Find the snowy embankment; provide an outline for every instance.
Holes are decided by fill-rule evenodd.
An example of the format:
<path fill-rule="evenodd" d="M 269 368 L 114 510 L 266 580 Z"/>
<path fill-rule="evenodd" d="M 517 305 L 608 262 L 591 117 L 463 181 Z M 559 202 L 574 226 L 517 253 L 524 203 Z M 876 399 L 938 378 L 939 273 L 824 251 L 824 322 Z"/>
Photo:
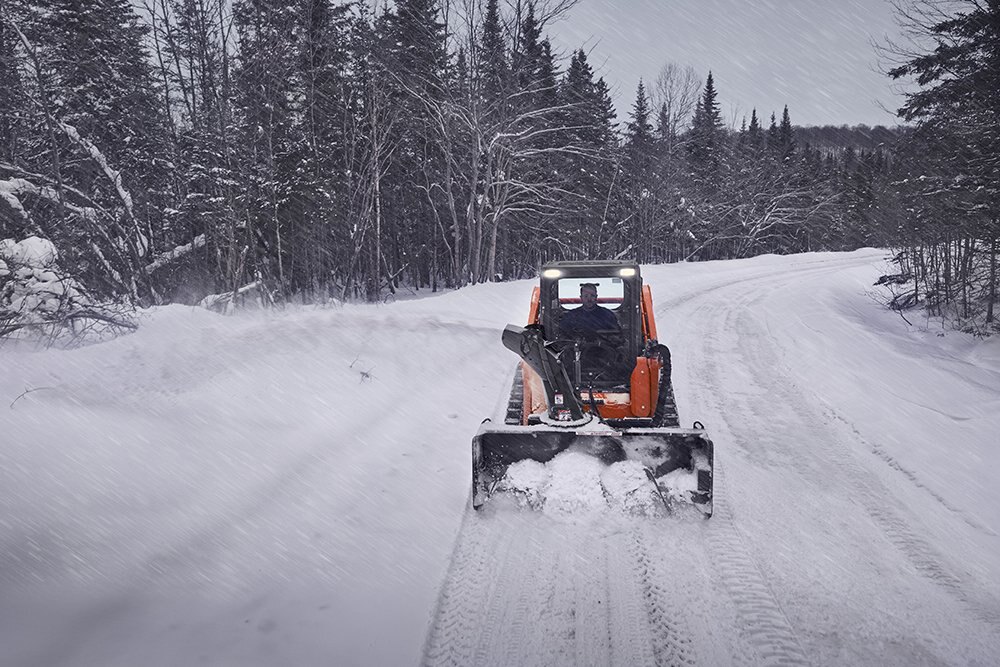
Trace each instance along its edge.
<path fill-rule="evenodd" d="M 320 665 L 414 664 L 438 656 L 442 589 L 453 560 L 473 543 L 462 535 L 470 477 L 469 443 L 483 417 L 493 413 L 515 359 L 498 341 L 503 324 L 525 319 L 532 281 L 482 286 L 381 306 L 349 306 L 224 317 L 196 308 L 170 307 L 149 312 L 136 334 L 71 352 L 0 352 L 0 665 Z M 1000 611 L 1000 489 L 993 481 L 1000 462 L 1000 344 L 908 325 L 865 295 L 885 266 L 878 251 L 647 267 L 662 339 L 672 348 L 680 419 L 704 421 L 716 443 L 722 511 L 707 524 L 672 541 L 674 551 L 740 544 L 739 568 L 724 558 L 702 592 L 694 579 L 681 592 L 717 611 L 719 646 L 694 652 L 690 662 L 706 664 L 755 644 L 747 596 L 724 583 L 744 576 L 748 562 L 799 650 L 819 661 L 987 663 L 1000 655 L 995 630 Z M 668 524 L 645 540 L 668 539 L 685 525 Z M 469 649 L 488 663 L 496 639 Z"/>

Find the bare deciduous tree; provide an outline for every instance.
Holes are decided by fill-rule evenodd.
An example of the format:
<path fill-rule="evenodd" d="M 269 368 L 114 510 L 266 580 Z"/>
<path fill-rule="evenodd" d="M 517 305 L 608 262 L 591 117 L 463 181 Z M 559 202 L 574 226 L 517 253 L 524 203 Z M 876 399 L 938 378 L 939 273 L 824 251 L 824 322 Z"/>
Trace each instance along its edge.
<path fill-rule="evenodd" d="M 661 114 L 666 122 L 664 139 L 668 141 L 668 150 L 672 150 L 677 138 L 689 123 L 697 104 L 702 83 L 700 78 L 691 66 L 683 66 L 668 61 L 660 70 L 650 92 L 651 105 L 654 114 Z"/>

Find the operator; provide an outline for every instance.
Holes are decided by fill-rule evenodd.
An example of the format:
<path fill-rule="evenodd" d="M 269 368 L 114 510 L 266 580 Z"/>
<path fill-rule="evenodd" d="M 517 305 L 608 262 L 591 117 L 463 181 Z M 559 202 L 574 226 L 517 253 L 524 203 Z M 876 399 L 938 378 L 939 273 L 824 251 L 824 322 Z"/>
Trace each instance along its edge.
<path fill-rule="evenodd" d="M 598 285 L 594 283 L 581 283 L 580 288 L 580 295 L 582 306 L 567 312 L 563 315 L 559 326 L 561 335 L 566 338 L 572 338 L 599 331 L 620 331 L 620 325 L 616 316 L 611 310 L 598 305 Z"/>

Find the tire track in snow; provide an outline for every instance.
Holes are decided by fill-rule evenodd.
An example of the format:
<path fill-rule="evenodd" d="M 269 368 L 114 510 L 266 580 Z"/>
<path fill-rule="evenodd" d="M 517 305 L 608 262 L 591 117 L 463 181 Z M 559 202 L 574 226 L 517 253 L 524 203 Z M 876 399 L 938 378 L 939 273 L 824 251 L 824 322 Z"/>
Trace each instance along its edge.
<path fill-rule="evenodd" d="M 720 451 L 718 441 L 714 477 L 715 512 L 707 533 L 709 559 L 713 564 L 713 572 L 734 604 L 737 630 L 744 639 L 746 648 L 755 654 L 755 659 L 745 655 L 740 656 L 752 664 L 775 665 L 801 665 L 810 664 L 790 621 L 767 583 L 764 573 L 751 556 L 744 540 L 734 521 L 726 499 L 724 468 L 725 451 Z M 717 309 L 703 300 L 706 295 L 751 282 L 769 281 L 782 282 L 787 276 L 787 271 L 772 271 L 749 276 L 736 277 L 732 280 L 668 300 L 657 312 L 658 318 L 668 322 L 671 311 L 689 303 L 698 303 L 693 312 Z M 717 408 L 715 412 L 724 414 L 717 378 L 723 377 L 718 362 L 718 336 L 714 332 L 724 327 L 713 326 L 705 328 L 704 341 L 708 350 L 703 357 L 706 372 L 699 375 L 717 379 L 706 386 L 684 381 L 686 389 L 701 396 L 709 394 Z M 799 280 L 805 275 L 820 275 L 858 264 L 856 257 L 840 261 L 826 262 L 798 271 L 796 275 Z"/>
<path fill-rule="evenodd" d="M 663 667 L 691 665 L 696 664 L 690 633 L 683 629 L 680 622 L 689 611 L 679 607 L 673 602 L 676 598 L 671 595 L 671 588 L 665 585 L 666 578 L 656 570 L 656 560 L 650 558 L 641 530 L 634 530 L 630 536 L 630 546 L 633 563 L 641 583 L 642 598 L 644 602 L 649 620 L 650 636 L 655 663 L 646 663 Z"/>
<path fill-rule="evenodd" d="M 461 530 L 424 651 L 423 665 L 537 665 L 542 666 L 637 665 L 693 667 L 699 664 L 741 664 L 748 655 L 767 655 L 767 650 L 735 648 L 728 596 L 720 598 L 706 567 L 705 524 L 700 520 L 648 519 L 602 515 L 593 521 L 567 524 L 542 516 L 505 510 L 476 515 L 470 511 Z M 725 610 L 716 608 L 722 599 Z"/>
<path fill-rule="evenodd" d="M 496 583 L 497 587 L 485 606 L 484 626 L 482 634 L 483 640 L 476 654 L 475 664 L 490 664 L 492 656 L 503 656 L 502 663 L 507 664 L 525 664 L 518 661 L 518 652 L 513 637 L 523 642 L 528 626 L 528 614 L 532 610 L 538 574 L 537 569 L 528 568 L 526 561 L 531 555 L 519 549 L 511 548 L 507 560 L 498 563 L 493 576 L 499 575 L 504 571 L 512 571 L 524 575 L 517 587 L 511 587 L 510 593 L 500 591 L 499 588 L 509 588 L 498 577 Z M 495 601 L 506 599 L 505 604 L 497 605 Z M 495 630 L 503 628 L 502 632 Z"/>
<path fill-rule="evenodd" d="M 888 492 L 877 477 L 869 470 L 864 468 L 843 449 L 834 448 L 829 457 L 830 461 L 845 471 L 852 484 L 854 493 L 860 498 L 867 513 L 880 527 L 889 541 L 902 553 L 918 572 L 943 589 L 956 600 L 966 606 L 976 618 L 995 627 L 1000 627 L 1000 601 L 984 596 L 962 577 L 946 565 L 942 554 L 925 539 L 916 533 L 902 515 L 902 509 L 898 509 L 898 502 L 893 498 L 890 504 L 885 501 Z M 829 421 L 837 421 L 854 433 L 854 437 L 875 452 L 874 447 L 858 433 L 857 429 L 829 407 L 822 411 Z M 945 508 L 955 512 L 947 503 L 941 503 Z M 966 520 L 972 528 L 978 527 Z"/>
<path fill-rule="evenodd" d="M 498 623 L 491 623 L 490 642 L 476 664 L 519 665 L 537 665 L 558 664 L 575 651 L 576 633 L 574 610 L 573 588 L 563 585 L 561 573 L 566 566 L 564 553 L 553 550 L 536 522 L 527 521 L 522 525 L 510 525 L 499 530 L 507 533 L 503 539 L 512 545 L 511 558 L 497 567 L 496 574 L 501 592 L 487 603 L 497 607 Z"/>
<path fill-rule="evenodd" d="M 730 297 L 730 303 L 725 309 L 723 330 L 742 332 L 737 338 L 739 357 L 751 361 L 750 367 L 771 369 L 769 375 L 754 377 L 763 391 L 756 394 L 743 394 L 737 398 L 745 402 L 747 414 L 769 414 L 773 423 L 794 423 L 801 442 L 830 442 L 832 446 L 819 446 L 793 452 L 779 439 L 769 438 L 763 460 L 780 452 L 780 465 L 790 465 L 798 474 L 822 488 L 834 480 L 849 487 L 849 493 L 880 529 L 888 541 L 924 576 L 966 607 L 979 620 L 994 626 L 1000 624 L 1000 608 L 996 600 L 984 599 L 947 565 L 942 554 L 916 532 L 904 518 L 906 511 L 874 472 L 862 465 L 843 443 L 853 440 L 861 443 L 887 464 L 875 445 L 867 441 L 851 423 L 809 391 L 798 387 L 771 345 L 767 344 L 770 332 L 763 331 L 750 315 L 756 310 L 752 307 L 768 293 L 760 288 L 762 280 L 752 280 L 740 284 Z M 714 377 L 720 377 L 716 362 L 722 351 L 717 349 L 707 355 Z M 959 511 L 942 502 L 943 506 L 973 528 L 981 529 Z M 736 430 L 732 430 L 734 440 L 746 451 L 750 451 L 749 442 Z M 840 468 L 840 474 L 831 474 L 831 467 Z M 890 464 L 912 482 L 912 478 Z M 782 280 L 772 281 L 768 275 L 766 282 L 786 282 Z M 940 500 L 936 494 L 929 493 L 933 499 Z M 826 273 L 830 269 L 810 273 Z M 804 277 L 796 274 L 796 281 Z"/>
<path fill-rule="evenodd" d="M 616 578 L 616 585 L 610 586 L 610 604 L 620 612 L 621 621 L 615 626 L 612 636 L 611 656 L 613 665 L 650 665 L 659 664 L 654 646 L 656 632 L 655 619 L 650 617 L 647 625 L 644 619 L 648 617 L 646 593 L 649 588 L 640 573 L 641 563 L 630 550 L 634 552 L 633 536 L 627 534 L 615 535 L 615 546 L 609 551 L 608 572 Z"/>
<path fill-rule="evenodd" d="M 531 627 L 531 645 L 536 647 L 534 653 L 538 656 L 538 665 L 556 665 L 567 656 L 573 654 L 575 633 L 575 620 L 568 588 L 560 585 L 559 573 L 564 571 L 569 554 L 562 552 L 547 560 L 549 565 L 539 590 L 541 605 L 538 622 Z"/>
<path fill-rule="evenodd" d="M 809 662 L 790 621 L 766 581 L 766 577 L 751 555 L 735 522 L 727 500 L 724 466 L 726 446 L 735 445 L 750 451 L 731 428 L 734 437 L 725 441 L 717 439 L 714 474 L 714 511 L 707 541 L 709 554 L 716 576 L 733 602 L 737 616 L 737 628 L 747 647 L 757 658 L 748 660 L 753 664 L 778 665 L 803 665 Z M 692 315 L 708 312 L 688 319 L 712 323 L 704 328 L 702 364 L 699 374 L 703 381 L 697 384 L 688 382 L 693 396 L 701 399 L 700 403 L 715 405 L 714 411 L 724 421 L 725 408 L 719 379 L 724 376 L 719 364 L 722 354 L 718 331 L 731 330 L 731 315 L 738 307 L 719 308 L 706 301 L 694 307 Z M 780 279 L 784 274 L 776 273 L 750 278 L 745 282 Z M 811 269 L 810 273 L 832 270 L 825 268 Z M 734 284 L 728 283 L 715 289 L 731 288 Z M 725 323 L 717 322 L 719 310 Z M 684 297 L 681 302 L 690 301 Z"/>
<path fill-rule="evenodd" d="M 805 665 L 810 664 L 793 628 L 760 568 L 750 555 L 742 535 L 736 525 L 726 500 L 716 495 L 713 522 L 708 540 L 710 554 L 716 572 L 733 601 L 741 623 L 740 629 L 746 640 L 758 657 L 752 664 L 769 665 Z M 723 468 L 717 457 L 715 467 L 715 483 L 717 488 L 724 479 Z"/>
<path fill-rule="evenodd" d="M 463 521 L 445 583 L 439 598 L 433 624 L 426 642 L 422 664 L 429 667 L 446 666 L 461 667 L 474 664 L 483 624 L 481 603 L 493 597 L 496 549 L 502 546 L 499 533 L 478 530 L 474 523 L 480 518 L 468 512 Z"/>
<path fill-rule="evenodd" d="M 725 456 L 720 456 L 717 449 L 714 470 L 714 511 L 707 541 L 709 557 L 714 566 L 713 571 L 733 602 L 737 616 L 737 626 L 747 645 L 757 656 L 749 661 L 752 665 L 805 665 L 810 664 L 790 621 L 767 582 L 764 574 L 751 555 L 735 522 L 727 500 L 724 467 Z M 707 371 L 710 377 L 719 377 L 714 355 L 710 353 Z"/>
<path fill-rule="evenodd" d="M 908 479 L 910 483 L 924 491 L 942 506 L 959 519 L 975 530 L 989 536 L 996 537 L 998 533 L 974 518 L 969 516 L 962 510 L 951 503 L 945 498 L 925 484 L 915 473 L 904 466 L 880 445 L 872 442 L 863 435 L 858 428 L 827 405 L 823 410 L 824 415 L 832 422 L 836 422 L 839 427 L 849 430 L 853 434 L 852 438 L 863 444 L 889 467 L 895 470 Z"/>
<path fill-rule="evenodd" d="M 886 537 L 920 573 L 969 608 L 977 618 L 989 624 L 1000 625 L 1000 608 L 997 603 L 979 599 L 962 578 L 946 565 L 943 555 L 925 539 L 916 533 L 904 517 L 907 511 L 872 470 L 861 465 L 849 447 L 840 443 L 854 440 L 917 486 L 923 489 L 936 501 L 972 528 L 983 530 L 980 526 L 916 480 L 914 476 L 877 453 L 879 448 L 866 440 L 855 426 L 815 395 L 810 401 L 805 398 L 811 392 L 798 390 L 771 346 L 747 344 L 750 339 L 741 335 L 741 352 L 745 358 L 755 358 L 757 367 L 773 369 L 774 374 L 766 379 L 771 385 L 765 395 L 782 396 L 789 401 L 783 407 L 803 422 L 805 431 L 803 440 L 815 442 L 832 441 L 836 446 L 810 448 L 809 452 L 821 465 L 808 465 L 805 459 L 790 451 L 787 458 L 801 475 L 819 482 L 830 477 L 830 465 L 840 468 L 843 473 L 833 476 L 849 485 L 853 496 L 860 500 L 859 504 L 881 529 Z M 753 309 L 748 307 L 733 309 L 735 330 L 746 331 L 756 328 L 746 315 Z"/>
<path fill-rule="evenodd" d="M 574 658 L 571 665 L 610 665 L 612 637 L 612 612 L 609 593 L 608 551 L 607 542 L 603 540 L 586 542 L 574 540 L 571 546 L 570 565 L 560 581 L 570 583 L 572 593 L 574 628 Z"/>
<path fill-rule="evenodd" d="M 467 511 L 424 650 L 423 665 L 636 665 L 649 664 L 648 626 L 641 606 L 621 594 L 619 565 L 626 558 L 611 538 L 594 533 L 589 526 L 560 523 L 528 513 L 487 510 L 483 515 Z"/>

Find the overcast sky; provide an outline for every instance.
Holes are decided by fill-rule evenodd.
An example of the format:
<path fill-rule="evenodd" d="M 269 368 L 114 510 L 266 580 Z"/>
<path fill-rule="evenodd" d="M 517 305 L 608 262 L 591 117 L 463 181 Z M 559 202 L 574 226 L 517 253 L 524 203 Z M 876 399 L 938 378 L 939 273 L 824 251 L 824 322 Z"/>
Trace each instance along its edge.
<path fill-rule="evenodd" d="M 892 89 L 893 82 L 878 69 L 879 57 L 871 43 L 898 32 L 888 0 L 580 0 L 566 19 L 547 27 L 553 46 L 564 55 L 582 46 L 596 72 L 611 86 L 622 123 L 632 106 L 640 76 L 648 88 L 666 62 L 692 66 L 703 81 L 711 69 L 725 123 L 736 125 L 755 108 L 765 126 L 773 111 L 779 116 L 787 103 L 794 125 L 897 125 L 894 115 L 880 108 L 879 103 L 894 111 L 902 100 Z"/>

